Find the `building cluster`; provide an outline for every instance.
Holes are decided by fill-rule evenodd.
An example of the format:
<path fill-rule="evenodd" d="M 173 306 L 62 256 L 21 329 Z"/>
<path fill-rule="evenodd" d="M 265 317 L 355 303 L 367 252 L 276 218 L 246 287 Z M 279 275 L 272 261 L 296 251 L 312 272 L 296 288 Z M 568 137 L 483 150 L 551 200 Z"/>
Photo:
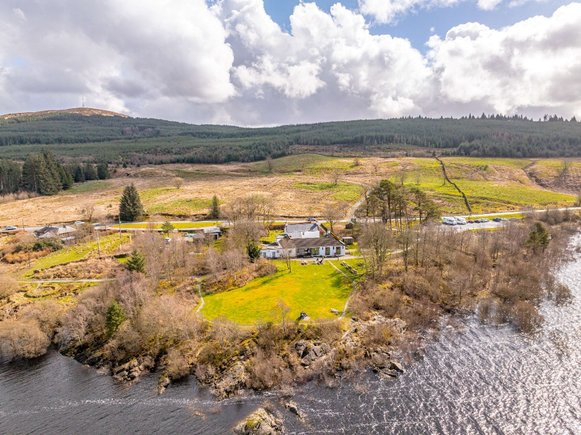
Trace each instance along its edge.
<path fill-rule="evenodd" d="M 339 257 L 345 255 L 345 243 L 337 238 L 332 232 L 328 230 L 322 225 L 315 221 L 310 222 L 285 224 L 284 234 L 277 235 L 276 241 L 265 245 L 260 251 L 263 258 L 273 259 L 286 258 L 323 257 Z"/>

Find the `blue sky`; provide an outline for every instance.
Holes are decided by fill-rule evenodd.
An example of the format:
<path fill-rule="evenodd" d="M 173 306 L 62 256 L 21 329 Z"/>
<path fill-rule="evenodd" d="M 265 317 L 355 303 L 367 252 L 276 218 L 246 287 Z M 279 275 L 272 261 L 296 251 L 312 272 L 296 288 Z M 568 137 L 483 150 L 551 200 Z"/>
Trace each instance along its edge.
<path fill-rule="evenodd" d="M 559 0 L 536 1 L 532 0 L 518 6 L 511 6 L 507 3 L 502 3 L 490 12 L 478 8 L 474 1 L 463 1 L 454 6 L 448 7 L 432 7 L 428 9 L 422 9 L 402 15 L 391 24 L 378 24 L 369 19 L 370 31 L 375 34 L 388 34 L 409 39 L 413 46 L 424 53 L 428 48 L 424 45 L 432 34 L 431 29 L 443 38 L 448 30 L 453 27 L 468 22 L 478 22 L 492 28 L 499 28 L 510 25 L 536 15 L 550 15 L 560 6 L 570 2 Z M 298 0 L 264 0 L 266 10 L 269 14 L 284 30 L 289 31 L 289 18 L 295 6 L 301 2 Z M 327 12 L 333 4 L 340 3 L 351 9 L 356 10 L 358 5 L 356 0 L 317 0 L 313 2 Z"/>

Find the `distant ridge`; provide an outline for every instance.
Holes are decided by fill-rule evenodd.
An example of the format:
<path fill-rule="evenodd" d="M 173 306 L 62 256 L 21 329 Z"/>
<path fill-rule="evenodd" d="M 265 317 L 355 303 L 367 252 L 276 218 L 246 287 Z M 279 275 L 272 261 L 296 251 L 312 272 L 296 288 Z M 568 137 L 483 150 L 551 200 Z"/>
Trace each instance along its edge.
<path fill-rule="evenodd" d="M 119 113 L 100 109 L 80 107 L 82 108 L 74 108 L 58 110 L 49 110 L 34 112 L 29 112 L 15 113 L 0 115 L 0 119 L 6 120 L 10 119 L 27 118 L 43 118 L 55 115 L 66 114 L 73 114 L 85 116 L 98 116 L 113 117 L 130 118 L 129 116 Z"/>

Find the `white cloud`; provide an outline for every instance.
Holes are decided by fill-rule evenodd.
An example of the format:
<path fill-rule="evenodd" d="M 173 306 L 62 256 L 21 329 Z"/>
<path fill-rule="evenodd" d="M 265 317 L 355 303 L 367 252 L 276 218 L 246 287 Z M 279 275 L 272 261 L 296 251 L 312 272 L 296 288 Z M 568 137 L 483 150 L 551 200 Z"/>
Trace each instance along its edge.
<path fill-rule="evenodd" d="M 429 44 L 431 48 L 429 55 L 436 75 L 440 98 L 447 101 L 460 103 L 481 102 L 490 106 L 496 111 L 506 113 L 536 108 L 562 110 L 570 113 L 581 108 L 581 89 L 579 85 L 581 64 L 581 4 L 574 3 L 557 10 L 552 17 L 535 17 L 496 31 L 478 23 L 468 23 L 451 29 L 443 40 L 436 36 L 431 37 Z"/>
<path fill-rule="evenodd" d="M 391 23 L 399 16 L 422 9 L 427 9 L 437 7 L 450 7 L 458 3 L 463 0 L 358 0 L 359 8 L 362 14 L 372 17 L 377 23 Z M 503 1 L 501 0 L 478 0 L 479 4 L 482 2 Z"/>
<path fill-rule="evenodd" d="M 261 0 L 225 0 L 219 4 L 219 12 L 229 31 L 229 41 L 235 49 L 233 75 L 245 97 L 264 100 L 268 97 L 279 110 L 288 110 L 301 119 L 332 119 L 338 116 L 344 117 L 345 105 L 351 105 L 354 117 L 398 116 L 420 111 L 415 99 L 421 98 L 430 73 L 420 53 L 406 40 L 385 35 L 371 35 L 363 17 L 339 4 L 332 5 L 330 14 L 324 12 L 313 3 L 300 3 L 290 18 L 291 29 L 290 34 L 283 32 L 265 12 Z M 297 110 L 297 99 L 307 100 Z M 261 110 L 261 102 L 257 101 L 253 111 Z M 271 111 L 267 106 L 262 110 Z"/>
<path fill-rule="evenodd" d="M 502 4 L 502 0 L 478 0 L 477 3 L 478 7 L 483 10 L 489 11 L 494 10 L 501 2 Z"/>
<path fill-rule="evenodd" d="M 232 50 L 225 42 L 226 33 L 222 24 L 209 9 L 204 0 L 123 0 L 86 1 L 62 0 L 57 3 L 28 0 L 5 0 L 0 7 L 0 28 L 10 25 L 9 44 L 4 45 L 4 56 L 0 57 L 1 64 L 6 72 L 4 79 L 13 94 L 20 94 L 23 102 L 35 95 L 47 105 L 57 104 L 59 100 L 78 105 L 81 96 L 85 96 L 90 104 L 105 104 L 109 107 L 127 111 L 127 97 L 140 97 L 171 96 L 198 102 L 221 103 L 235 94 L 229 73 L 233 57 Z"/>
<path fill-rule="evenodd" d="M 326 13 L 314 3 L 300 2 L 294 10 L 286 32 L 267 15 L 262 0 L 218 0 L 210 8 L 204 0 L 103 0 L 40 2 L 32 0 L 5 0 L 0 3 L 0 112 L 18 111 L 77 106 L 84 97 L 89 105 L 141 115 L 189 121 L 257 125 L 425 114 L 433 116 L 499 111 L 541 114 L 554 111 L 565 116 L 581 115 L 581 91 L 578 78 L 581 74 L 581 3 L 561 7 L 552 17 L 535 17 L 499 30 L 476 23 L 466 23 L 450 29 L 444 38 L 434 35 L 428 41 L 429 52 L 424 56 L 404 38 L 373 34 L 362 6 L 375 7 L 376 19 L 392 20 L 401 4 L 416 8 L 453 3 L 457 0 L 406 0 L 402 3 L 360 1 L 361 11 L 351 10 L 337 3 Z"/>

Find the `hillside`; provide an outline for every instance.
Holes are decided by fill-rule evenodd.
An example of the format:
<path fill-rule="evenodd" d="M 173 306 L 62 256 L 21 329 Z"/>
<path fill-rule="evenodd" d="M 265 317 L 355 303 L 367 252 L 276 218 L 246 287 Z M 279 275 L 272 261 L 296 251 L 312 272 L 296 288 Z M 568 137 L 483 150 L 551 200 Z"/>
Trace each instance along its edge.
<path fill-rule="evenodd" d="M 451 119 L 406 118 L 385 120 L 365 120 L 259 128 L 246 128 L 216 125 L 196 125 L 156 119 L 134 118 L 112 112 L 95 109 L 82 108 L 59 111 L 13 114 L 0 117 L 0 157 L 22 159 L 28 153 L 42 149 L 49 149 L 59 156 L 95 160 L 122 161 L 135 164 L 178 163 L 220 163 L 234 161 L 252 161 L 298 153 L 310 152 L 339 155 L 431 155 L 433 151 L 443 155 L 499 157 L 564 157 L 581 155 L 581 123 L 553 118 L 541 122 L 519 117 L 490 117 Z"/>
<path fill-rule="evenodd" d="M 27 120 L 38 119 L 56 116 L 69 114 L 87 116 L 95 116 L 116 117 L 129 118 L 129 116 L 119 113 L 111 111 L 99 109 L 81 107 L 83 108 L 76 108 L 57 110 L 49 110 L 34 112 L 29 112 L 15 113 L 0 115 L 0 119 L 7 120 L 11 119 L 22 120 Z"/>

